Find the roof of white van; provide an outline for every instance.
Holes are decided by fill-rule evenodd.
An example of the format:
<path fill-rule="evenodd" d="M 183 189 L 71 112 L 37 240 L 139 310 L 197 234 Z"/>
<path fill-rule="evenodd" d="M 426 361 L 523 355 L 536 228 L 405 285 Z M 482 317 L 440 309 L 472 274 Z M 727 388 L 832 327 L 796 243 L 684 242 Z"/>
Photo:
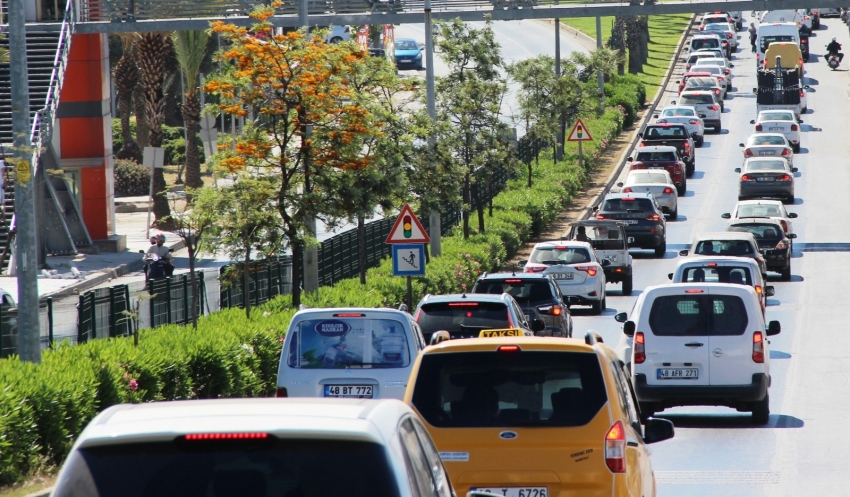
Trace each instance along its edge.
<path fill-rule="evenodd" d="M 667 284 L 656 285 L 645 288 L 641 295 L 645 298 L 649 298 L 655 293 L 660 293 L 670 295 L 701 293 L 718 295 L 729 294 L 733 295 L 750 294 L 757 297 L 757 293 L 752 286 L 746 285 L 723 283 L 669 283 Z"/>
<path fill-rule="evenodd" d="M 757 267 L 757 264 L 754 259 L 746 257 L 694 255 L 680 259 L 677 263 L 677 268 L 688 265 L 704 265 L 708 263 L 716 263 L 721 266 L 734 265 L 751 265 Z"/>

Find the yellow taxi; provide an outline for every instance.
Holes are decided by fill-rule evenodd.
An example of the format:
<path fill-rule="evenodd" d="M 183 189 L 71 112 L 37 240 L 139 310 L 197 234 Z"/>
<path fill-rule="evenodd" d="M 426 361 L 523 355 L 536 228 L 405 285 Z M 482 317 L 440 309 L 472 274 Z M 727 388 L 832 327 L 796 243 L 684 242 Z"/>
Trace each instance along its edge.
<path fill-rule="evenodd" d="M 404 398 L 420 415 L 436 445 L 458 496 L 471 491 L 485 492 L 507 497 L 627 496 L 648 497 L 656 495 L 654 477 L 646 444 L 673 437 L 673 424 L 668 420 L 648 418 L 643 426 L 628 377 L 615 353 L 591 332 L 583 340 L 573 339 L 515 336 L 510 332 L 484 330 L 497 338 L 482 338 L 449 340 L 427 347 L 416 359 Z"/>

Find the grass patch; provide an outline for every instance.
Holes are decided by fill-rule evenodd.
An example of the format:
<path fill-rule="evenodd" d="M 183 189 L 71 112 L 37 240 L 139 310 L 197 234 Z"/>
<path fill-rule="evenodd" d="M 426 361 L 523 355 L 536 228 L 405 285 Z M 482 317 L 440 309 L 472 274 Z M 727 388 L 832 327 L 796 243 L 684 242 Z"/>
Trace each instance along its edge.
<path fill-rule="evenodd" d="M 682 33 L 688 24 L 691 16 L 690 14 L 674 14 L 672 15 L 658 15 L 650 16 L 649 21 L 650 37 L 648 61 L 643 68 L 643 72 L 637 75 L 646 86 L 648 99 L 654 96 L 662 81 L 669 63 L 672 57 Z M 561 21 L 595 39 L 596 35 L 596 20 L 592 18 L 566 18 Z M 603 43 L 607 42 L 614 22 L 614 16 L 605 16 L 601 20 Z"/>

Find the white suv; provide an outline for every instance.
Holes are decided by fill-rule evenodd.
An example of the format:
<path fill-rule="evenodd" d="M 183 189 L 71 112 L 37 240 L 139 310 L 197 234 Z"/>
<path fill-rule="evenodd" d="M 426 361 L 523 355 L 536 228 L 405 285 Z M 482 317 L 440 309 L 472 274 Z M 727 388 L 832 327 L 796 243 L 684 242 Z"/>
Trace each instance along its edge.
<path fill-rule="evenodd" d="M 619 313 L 614 318 L 623 324 L 625 340 L 621 340 L 618 355 L 628 355 L 632 379 L 642 416 L 649 417 L 656 412 L 675 406 L 710 405 L 728 406 L 742 412 L 751 412 L 754 424 L 766 424 L 769 419 L 769 394 L 770 378 L 768 337 L 780 333 L 780 322 L 772 321 L 766 325 L 756 292 L 751 286 L 717 283 L 683 283 L 649 287 L 639 296 L 630 315 Z"/>

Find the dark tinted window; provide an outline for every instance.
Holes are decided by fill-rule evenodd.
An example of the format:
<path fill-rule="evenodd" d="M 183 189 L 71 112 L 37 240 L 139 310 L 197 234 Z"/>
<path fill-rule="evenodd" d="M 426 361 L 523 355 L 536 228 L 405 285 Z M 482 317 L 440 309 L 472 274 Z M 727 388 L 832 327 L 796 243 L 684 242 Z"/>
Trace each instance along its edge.
<path fill-rule="evenodd" d="M 211 441 L 144 443 L 90 448 L 76 451 L 69 457 L 63 476 L 53 495 L 57 497 L 106 497 L 275 496 L 331 496 L 394 497 L 399 494 L 383 447 L 372 443 L 348 441 L 310 440 L 272 440 L 258 441 Z"/>
<path fill-rule="evenodd" d="M 718 86 L 718 83 L 716 79 L 709 78 L 705 77 L 693 77 L 689 78 L 686 84 L 686 88 L 704 88 L 708 87 L 713 88 Z"/>
<path fill-rule="evenodd" d="M 654 207 L 651 200 L 644 198 L 634 198 L 630 199 L 626 198 L 620 199 L 606 199 L 603 206 L 603 212 L 630 211 L 641 212 L 654 211 Z"/>
<path fill-rule="evenodd" d="M 426 355 L 422 359 L 413 396 L 413 404 L 429 424 L 439 427 L 581 426 L 587 424 L 605 404 L 607 397 L 598 359 L 594 353 L 566 352 L 497 352 L 493 351 Z"/>
<path fill-rule="evenodd" d="M 676 152 L 671 151 L 669 152 L 639 152 L 635 160 L 644 162 L 649 161 L 677 161 Z M 680 138 L 684 136 L 681 132 L 680 129 L 678 135 Z"/>
<path fill-rule="evenodd" d="M 769 36 L 762 36 L 761 41 L 761 51 L 765 52 L 771 43 L 778 42 L 796 42 L 794 36 L 788 35 L 773 35 Z"/>
<path fill-rule="evenodd" d="M 477 336 L 482 329 L 503 328 L 509 328 L 508 311 L 506 305 L 500 302 L 485 303 L 471 302 L 454 302 L 450 303 L 442 303 L 426 304 L 422 306 L 417 320 L 427 343 L 434 331 L 445 330 L 451 332 L 463 332 L 464 336 Z"/>
<path fill-rule="evenodd" d="M 714 100 L 713 96 L 705 94 L 698 95 L 683 95 L 679 103 L 682 105 L 690 105 L 709 104 L 713 104 Z"/>
<path fill-rule="evenodd" d="M 706 240 L 698 243 L 695 252 L 698 255 L 718 255 L 741 256 L 752 256 L 754 253 L 751 243 L 743 240 Z"/>
<path fill-rule="evenodd" d="M 654 299 L 650 313 L 649 324 L 653 334 L 657 336 L 717 336 L 740 335 L 745 332 L 748 321 L 746 309 L 742 300 L 738 296 L 693 294 L 689 295 L 663 296 Z"/>
<path fill-rule="evenodd" d="M 740 232 L 748 232 L 753 234 L 758 239 L 772 240 L 773 239 L 777 240 L 784 237 L 782 228 L 778 225 L 767 223 L 749 223 L 747 224 L 738 224 L 728 227 L 727 231 Z"/>
<path fill-rule="evenodd" d="M 650 139 L 663 138 L 675 138 L 682 139 L 686 134 L 686 129 L 681 126 L 668 126 L 664 127 L 658 126 L 656 127 L 650 127 L 646 129 L 645 137 Z M 663 153 L 675 153 L 671 151 Z M 664 159 L 656 159 L 660 161 Z"/>
<path fill-rule="evenodd" d="M 691 49 L 695 51 L 700 49 L 707 48 L 719 48 L 720 44 L 719 40 L 712 38 L 706 39 L 696 39 L 692 40 L 691 45 Z"/>
<path fill-rule="evenodd" d="M 574 264 L 591 262 L 592 260 L 590 253 L 586 248 L 580 247 L 539 246 L 534 249 L 530 258 L 530 262 L 541 264 L 553 265 L 562 264 Z"/>
<path fill-rule="evenodd" d="M 496 294 L 509 293 L 521 304 L 530 302 L 549 301 L 555 298 L 548 280 L 544 279 L 527 280 L 519 279 L 509 279 L 489 279 L 478 282 L 473 289 L 473 293 L 485 293 Z"/>
<path fill-rule="evenodd" d="M 745 267 L 733 267 L 729 266 L 717 267 L 689 267 L 684 269 L 682 275 L 682 282 L 689 282 L 724 283 L 744 284 L 752 286 L 753 282 L 749 268 Z"/>

